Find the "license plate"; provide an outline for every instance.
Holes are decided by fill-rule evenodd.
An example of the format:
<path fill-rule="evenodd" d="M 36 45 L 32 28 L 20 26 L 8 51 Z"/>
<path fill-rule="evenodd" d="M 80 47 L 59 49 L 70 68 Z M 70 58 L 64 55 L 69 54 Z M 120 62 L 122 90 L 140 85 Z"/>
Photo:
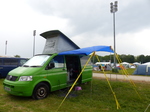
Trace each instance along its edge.
<path fill-rule="evenodd" d="M 7 91 L 11 91 L 11 88 L 5 86 L 4 89 Z"/>

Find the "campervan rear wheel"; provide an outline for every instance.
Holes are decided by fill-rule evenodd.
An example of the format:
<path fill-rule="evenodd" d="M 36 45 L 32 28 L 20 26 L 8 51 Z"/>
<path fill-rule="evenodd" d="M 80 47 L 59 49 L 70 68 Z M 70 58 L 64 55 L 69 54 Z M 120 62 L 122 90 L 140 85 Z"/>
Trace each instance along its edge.
<path fill-rule="evenodd" d="M 47 84 L 43 83 L 39 83 L 35 88 L 32 95 L 32 98 L 37 100 L 46 98 L 48 96 L 49 92 L 49 88 Z"/>

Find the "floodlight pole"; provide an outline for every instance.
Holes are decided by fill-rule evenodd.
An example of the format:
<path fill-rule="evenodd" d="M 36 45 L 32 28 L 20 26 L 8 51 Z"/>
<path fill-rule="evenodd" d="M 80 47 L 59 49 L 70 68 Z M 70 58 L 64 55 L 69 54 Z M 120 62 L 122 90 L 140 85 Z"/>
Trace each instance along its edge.
<path fill-rule="evenodd" d="M 113 13 L 113 23 L 114 35 L 114 66 L 116 69 L 116 55 L 115 57 L 116 49 L 116 42 L 115 29 L 115 13 Z"/>
<path fill-rule="evenodd" d="M 33 33 L 33 57 L 35 53 L 35 40 L 36 30 L 34 30 Z"/>
<path fill-rule="evenodd" d="M 7 40 L 5 43 L 5 56 L 7 53 Z"/>
<path fill-rule="evenodd" d="M 116 69 L 116 56 L 115 58 L 116 50 L 116 41 L 115 37 L 116 39 L 115 34 L 115 12 L 119 11 L 118 10 L 118 1 L 115 1 L 113 5 L 112 1 L 110 4 L 110 12 L 113 13 L 113 22 L 114 36 L 114 66 Z"/>

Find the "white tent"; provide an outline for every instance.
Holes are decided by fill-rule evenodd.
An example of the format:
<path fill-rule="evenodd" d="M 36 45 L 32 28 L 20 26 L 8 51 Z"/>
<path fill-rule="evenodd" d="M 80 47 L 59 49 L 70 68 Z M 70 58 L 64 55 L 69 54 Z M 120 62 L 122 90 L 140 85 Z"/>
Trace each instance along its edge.
<path fill-rule="evenodd" d="M 147 63 L 143 63 L 142 65 L 150 65 L 150 62 L 145 62 Z"/>
<path fill-rule="evenodd" d="M 102 64 L 106 65 L 107 64 L 112 64 L 109 62 L 97 62 L 94 64 L 98 65 Z"/>
<path fill-rule="evenodd" d="M 99 66 L 102 65 L 100 66 L 104 67 L 104 70 L 112 70 L 111 63 L 109 62 L 96 62 L 95 64 Z"/>
<path fill-rule="evenodd" d="M 127 62 L 122 62 L 121 64 L 126 68 L 130 68 L 131 66 L 131 64 Z"/>

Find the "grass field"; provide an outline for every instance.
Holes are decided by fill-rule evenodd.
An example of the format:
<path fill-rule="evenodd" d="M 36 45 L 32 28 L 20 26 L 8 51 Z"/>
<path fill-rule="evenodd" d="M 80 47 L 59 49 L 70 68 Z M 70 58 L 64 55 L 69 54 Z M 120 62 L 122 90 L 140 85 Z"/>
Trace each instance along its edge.
<path fill-rule="evenodd" d="M 118 70 L 118 73 L 110 71 L 104 71 L 104 72 L 102 71 L 94 71 L 92 72 L 99 73 L 104 73 L 105 72 L 106 74 L 125 74 L 127 72 L 129 74 L 127 75 L 132 75 L 134 73 L 135 69 L 134 68 L 131 68 L 123 70 Z M 124 72 L 125 72 L 125 73 L 124 73 Z"/>
<path fill-rule="evenodd" d="M 137 86 L 136 89 L 141 97 L 141 100 L 131 84 L 127 81 L 115 81 L 111 80 L 110 83 L 116 95 L 118 101 L 121 107 L 121 109 L 117 110 L 117 108 L 115 100 L 106 80 L 102 79 L 94 79 L 89 83 L 81 85 L 82 89 L 81 91 L 75 91 L 73 90 L 68 97 L 61 106 L 58 111 L 59 112 L 144 112 L 149 104 L 150 104 L 150 82 L 135 82 L 136 86 Z M 2 84 L 4 79 L 0 79 L 0 112 L 56 112 L 59 106 L 68 90 L 61 90 L 50 93 L 50 94 L 46 99 L 40 100 L 33 100 L 32 98 L 28 97 L 23 97 L 13 96 L 9 94 L 8 94 L 3 90 L 3 86 Z M 150 108 L 148 108 L 146 112 L 150 112 Z"/>

